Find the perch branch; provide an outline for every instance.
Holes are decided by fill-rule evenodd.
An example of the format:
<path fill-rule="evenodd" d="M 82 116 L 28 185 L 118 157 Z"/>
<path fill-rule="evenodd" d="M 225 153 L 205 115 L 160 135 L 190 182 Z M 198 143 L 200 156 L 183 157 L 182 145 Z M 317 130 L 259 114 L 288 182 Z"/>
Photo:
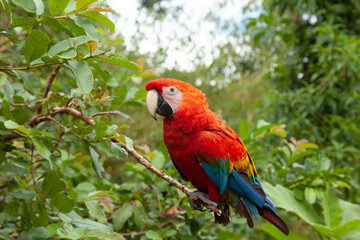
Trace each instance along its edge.
<path fill-rule="evenodd" d="M 188 196 L 195 200 L 200 202 L 206 208 L 214 212 L 218 215 L 221 215 L 221 210 L 213 206 L 216 206 L 216 204 L 210 200 L 205 201 L 196 197 L 197 196 L 192 196 L 192 191 L 188 188 L 168 175 L 163 171 L 156 168 L 146 159 L 141 155 L 133 149 L 128 149 L 125 144 L 120 141 L 116 138 L 111 138 L 111 141 L 118 143 L 132 156 L 133 156 L 135 160 L 144 166 L 156 175 L 161 178 L 168 182 L 180 190 Z M 77 110 L 64 106 L 66 107 L 55 107 L 47 116 L 39 117 L 34 119 L 27 124 L 32 125 L 36 125 L 43 121 L 49 120 L 53 121 L 61 126 L 62 125 L 51 116 L 58 114 L 65 114 L 74 116 L 76 118 L 80 119 L 88 124 L 93 127 L 96 125 L 92 117 L 107 114 L 111 114 L 111 112 L 97 113 L 90 116 L 86 116 L 81 112 Z M 76 134 L 79 138 L 85 141 L 84 139 Z"/>
<path fill-rule="evenodd" d="M 147 160 L 141 155 L 134 150 L 129 150 L 124 143 L 120 142 L 117 138 L 112 138 L 111 141 L 115 142 L 120 144 L 122 148 L 124 148 L 128 153 L 134 157 L 136 161 L 143 165 L 156 175 L 161 178 L 168 182 L 180 190 L 184 193 L 189 197 L 191 197 L 195 200 L 201 201 L 203 206 L 219 215 L 221 215 L 221 210 L 211 205 L 216 205 L 211 201 L 210 200 L 206 202 L 201 200 L 196 197 L 192 196 L 192 191 L 188 188 L 171 177 L 167 175 L 164 171 L 159 170 L 156 168 Z"/>

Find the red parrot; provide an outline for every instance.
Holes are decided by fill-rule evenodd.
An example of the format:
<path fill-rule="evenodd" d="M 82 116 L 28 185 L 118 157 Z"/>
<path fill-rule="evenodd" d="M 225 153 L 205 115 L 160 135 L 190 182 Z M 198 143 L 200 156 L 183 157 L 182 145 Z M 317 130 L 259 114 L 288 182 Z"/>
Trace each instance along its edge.
<path fill-rule="evenodd" d="M 277 213 L 274 205 L 263 189 L 261 184 L 257 177 L 257 172 L 253 161 L 239 136 L 230 127 L 225 124 L 209 110 L 204 94 L 192 85 L 179 80 L 163 78 L 151 81 L 146 84 L 147 95 L 146 100 L 147 108 L 156 121 L 156 114 L 163 116 L 163 137 L 171 159 L 176 168 L 183 179 L 190 182 L 200 192 L 195 192 L 200 198 L 206 196 L 212 201 L 217 203 L 222 212 L 220 216 L 215 215 L 215 222 L 225 225 L 230 222 L 230 214 L 229 205 L 235 208 L 241 216 L 247 219 L 248 225 L 251 229 L 254 225 L 252 215 L 260 225 L 258 214 L 274 225 L 287 236 L 290 230 Z M 194 201 L 189 200 L 192 207 L 196 209 L 201 209 Z"/>

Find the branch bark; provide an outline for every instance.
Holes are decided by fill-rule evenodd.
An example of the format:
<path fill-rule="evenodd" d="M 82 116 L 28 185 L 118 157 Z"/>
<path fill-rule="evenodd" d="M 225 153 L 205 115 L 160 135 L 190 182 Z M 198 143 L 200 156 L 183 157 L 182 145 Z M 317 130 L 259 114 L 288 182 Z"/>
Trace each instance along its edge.
<path fill-rule="evenodd" d="M 46 87 L 44 91 L 43 98 L 47 98 L 51 87 L 56 76 L 60 68 L 60 66 L 56 66 L 52 72 Z"/>

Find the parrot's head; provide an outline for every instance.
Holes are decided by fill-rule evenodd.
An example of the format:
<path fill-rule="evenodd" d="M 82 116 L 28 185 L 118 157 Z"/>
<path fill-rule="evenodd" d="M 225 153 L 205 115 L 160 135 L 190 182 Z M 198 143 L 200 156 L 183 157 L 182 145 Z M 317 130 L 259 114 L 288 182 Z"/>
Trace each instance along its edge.
<path fill-rule="evenodd" d="M 145 87 L 148 92 L 147 94 L 146 101 L 147 107 L 149 112 L 156 121 L 156 114 L 166 117 L 171 117 L 171 116 L 183 113 L 189 113 L 185 115 L 187 115 L 195 109 L 200 110 L 204 108 L 208 108 L 208 106 L 205 99 L 205 95 L 199 90 L 193 86 L 189 84 L 179 80 L 162 78 L 148 82 Z"/>

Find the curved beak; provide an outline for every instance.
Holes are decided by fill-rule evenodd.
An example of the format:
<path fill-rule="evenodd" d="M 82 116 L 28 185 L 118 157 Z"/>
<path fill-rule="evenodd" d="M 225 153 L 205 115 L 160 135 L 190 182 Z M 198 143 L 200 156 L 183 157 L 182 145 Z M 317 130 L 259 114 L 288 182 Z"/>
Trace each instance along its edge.
<path fill-rule="evenodd" d="M 151 116 L 157 121 L 156 114 L 167 117 L 173 115 L 173 111 L 171 107 L 165 100 L 161 94 L 154 90 L 149 90 L 146 97 L 146 102 L 147 108 Z"/>

